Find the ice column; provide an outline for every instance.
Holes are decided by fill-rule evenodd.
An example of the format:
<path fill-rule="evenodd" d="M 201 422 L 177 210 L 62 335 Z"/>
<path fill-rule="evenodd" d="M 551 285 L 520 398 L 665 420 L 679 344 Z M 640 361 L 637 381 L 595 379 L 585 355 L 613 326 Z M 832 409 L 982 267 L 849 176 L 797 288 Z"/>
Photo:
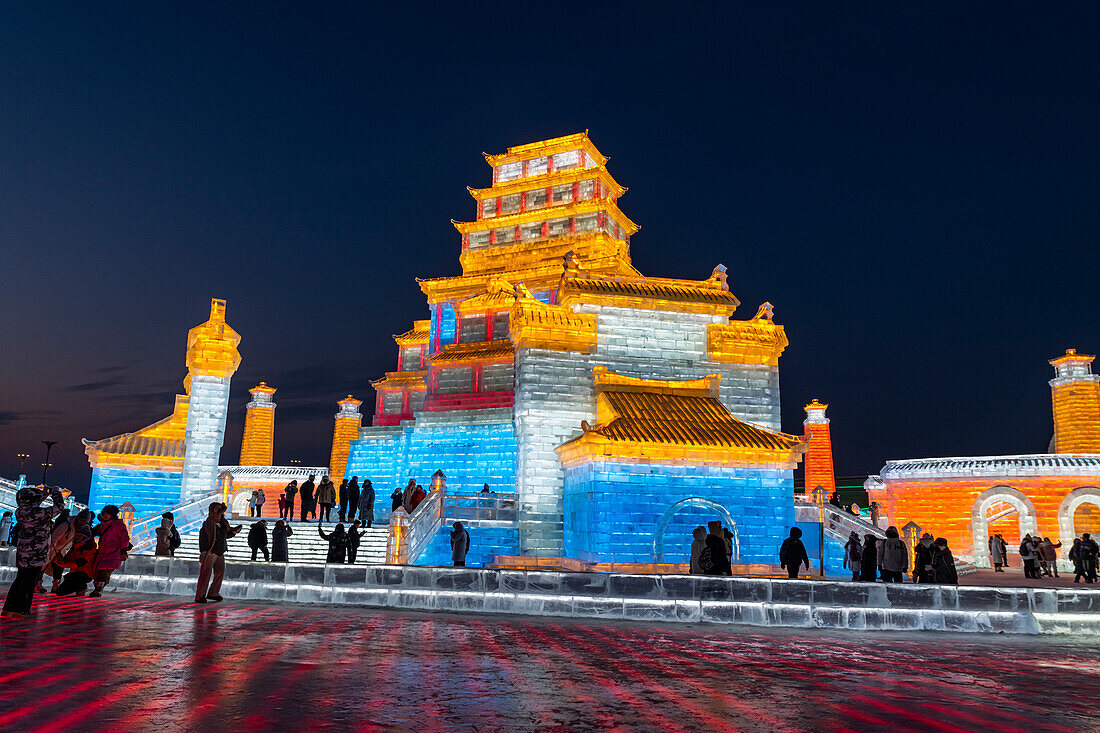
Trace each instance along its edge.
<path fill-rule="evenodd" d="M 185 451 L 181 491 L 181 502 L 193 501 L 215 492 L 220 452 L 224 439 L 231 378 L 240 364 L 241 357 L 237 349 L 241 337 L 225 321 L 225 300 L 212 299 L 209 320 L 188 332 L 187 363 L 189 374 L 184 384 L 189 394 L 189 407 L 185 433 Z"/>

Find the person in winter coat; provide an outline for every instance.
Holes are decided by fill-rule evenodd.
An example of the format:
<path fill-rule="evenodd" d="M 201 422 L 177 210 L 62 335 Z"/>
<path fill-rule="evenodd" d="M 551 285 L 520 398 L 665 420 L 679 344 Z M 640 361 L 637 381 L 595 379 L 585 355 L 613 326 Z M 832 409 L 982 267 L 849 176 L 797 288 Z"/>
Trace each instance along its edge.
<path fill-rule="evenodd" d="M 470 546 L 470 537 L 468 532 L 460 521 L 456 521 L 450 535 L 450 541 L 452 553 L 452 559 L 454 567 L 464 567 L 467 554 Z"/>
<path fill-rule="evenodd" d="M 726 553 L 726 545 L 723 528 L 720 521 L 713 520 L 708 522 L 709 531 L 706 536 L 704 549 L 699 558 L 700 566 L 704 573 L 709 575 L 726 576 L 732 575 L 732 569 Z"/>
<path fill-rule="evenodd" d="M 318 522 L 331 521 L 331 511 L 337 499 L 335 486 L 328 476 L 324 476 L 320 484 L 317 489 L 315 497 L 316 501 L 320 506 L 320 510 Z"/>
<path fill-rule="evenodd" d="M 358 516 L 358 507 L 361 495 L 361 491 L 358 479 L 358 476 L 353 476 L 347 487 L 348 505 L 348 512 L 347 516 L 349 520 L 354 519 Z"/>
<path fill-rule="evenodd" d="M 257 492 L 254 489 L 249 496 L 248 504 L 249 512 L 249 517 L 254 517 L 258 516 L 256 511 L 258 496 Z"/>
<path fill-rule="evenodd" d="M 196 588 L 195 603 L 205 603 L 209 601 L 219 602 L 224 599 L 220 594 L 220 586 L 224 576 L 225 565 L 224 556 L 227 551 L 228 539 L 234 536 L 242 530 L 242 525 L 231 527 L 225 517 L 228 507 L 222 502 L 214 502 L 209 505 L 208 516 L 199 531 L 200 568 Z"/>
<path fill-rule="evenodd" d="M 315 485 L 314 483 L 315 475 L 311 474 L 307 480 L 301 484 L 299 491 L 301 502 L 301 521 L 307 521 L 307 515 L 311 514 L 316 519 L 316 512 L 314 495 Z"/>
<path fill-rule="evenodd" d="M 96 543 L 91 534 L 91 512 L 86 510 L 77 516 L 84 515 L 86 524 L 77 530 L 72 548 L 64 558 L 57 559 L 53 562 L 60 567 L 68 570 L 57 587 L 52 591 L 59 596 L 73 595 L 84 596 L 87 592 L 88 585 L 93 581 L 92 573 L 97 551 Z"/>
<path fill-rule="evenodd" d="M 276 523 L 272 531 L 272 561 L 284 563 L 289 562 L 288 547 L 288 537 L 293 535 L 292 528 L 285 522 L 281 520 Z"/>
<path fill-rule="evenodd" d="M 162 516 L 162 520 L 160 526 L 155 529 L 156 537 L 155 556 L 172 556 L 174 548 L 172 544 L 174 532 L 178 537 L 178 531 L 176 531 L 173 520 L 166 516 Z"/>
<path fill-rule="evenodd" d="M 898 529 L 894 526 L 889 526 L 886 531 L 886 539 L 880 543 L 877 549 L 878 555 L 878 563 L 884 582 L 902 582 L 903 575 L 909 568 L 909 551 L 904 542 L 900 539 Z"/>
<path fill-rule="evenodd" d="M 1086 583 L 1093 582 L 1088 571 L 1085 566 L 1085 559 L 1083 556 L 1087 552 L 1080 538 L 1075 538 L 1067 556 L 1073 565 L 1075 572 L 1075 577 L 1074 582 L 1078 584 L 1083 576 L 1085 579 Z"/>
<path fill-rule="evenodd" d="M 346 477 L 342 482 L 337 493 L 338 497 L 338 519 L 341 523 L 347 519 L 348 499 L 348 487 L 349 481 Z"/>
<path fill-rule="evenodd" d="M 0 517 L 0 547 L 4 547 L 8 546 L 12 526 L 14 522 L 13 517 L 13 513 L 10 511 L 4 511 L 2 517 Z"/>
<path fill-rule="evenodd" d="M 1085 572 L 1087 582 L 1093 583 L 1097 581 L 1098 577 L 1097 568 L 1098 556 L 1100 556 L 1100 549 L 1089 533 L 1083 533 L 1081 537 L 1081 541 L 1079 553 L 1082 568 Z"/>
<path fill-rule="evenodd" d="M 693 539 L 690 550 L 690 566 L 689 570 L 690 574 L 704 574 L 699 566 L 699 558 L 706 543 L 707 529 L 701 526 L 697 526 L 692 533 Z"/>
<path fill-rule="evenodd" d="M 845 546 L 844 567 L 850 570 L 852 574 L 852 581 L 858 581 L 860 576 L 861 568 L 862 545 L 856 532 L 852 531 Z"/>
<path fill-rule="evenodd" d="M 995 572 L 1004 572 L 1003 567 L 1006 563 L 1007 555 L 1007 544 L 1003 539 L 1000 534 L 996 534 L 989 539 L 989 546 L 991 562 L 994 568 Z"/>
<path fill-rule="evenodd" d="M 1025 578 L 1039 579 L 1038 558 L 1037 551 L 1038 553 L 1037 542 L 1036 544 L 1029 533 L 1023 539 L 1019 547 Z"/>
<path fill-rule="evenodd" d="M 945 538 L 936 538 L 933 548 L 933 570 L 935 583 L 942 584 L 958 585 L 958 576 L 953 556 L 948 546 Z"/>
<path fill-rule="evenodd" d="M 420 485 L 416 485 L 412 500 L 410 513 L 415 512 L 418 506 L 423 502 L 427 495 L 424 489 Z"/>
<path fill-rule="evenodd" d="M 9 588 L 2 612 L 4 616 L 22 617 L 34 615 L 31 610 L 35 591 L 41 579 L 44 567 L 50 556 L 50 542 L 54 518 L 60 514 L 64 505 L 64 499 L 58 488 L 34 487 L 27 486 L 19 490 L 16 496 L 17 508 L 15 514 L 19 529 L 14 541 L 17 549 L 16 562 L 17 569 L 15 578 Z M 40 507 L 47 495 L 53 500 L 52 506 L 45 508 Z"/>
<path fill-rule="evenodd" d="M 350 537 L 345 531 L 343 525 L 338 523 L 331 534 L 326 534 L 319 525 L 318 530 L 319 535 L 329 543 L 329 547 L 326 562 L 329 563 L 345 563 L 348 549 L 350 544 Z"/>
<path fill-rule="evenodd" d="M 408 483 L 403 492 L 402 497 L 402 506 L 407 514 L 412 514 L 415 504 L 415 496 L 417 488 L 418 488 L 415 480 L 410 478 Z"/>
<path fill-rule="evenodd" d="M 293 520 L 294 512 L 295 497 L 298 492 L 298 487 L 297 480 L 293 480 L 288 483 L 283 492 L 284 502 L 283 510 L 279 518 L 289 521 Z"/>
<path fill-rule="evenodd" d="M 263 507 L 266 502 L 266 494 L 262 487 L 257 493 L 256 506 L 256 517 L 262 517 Z"/>
<path fill-rule="evenodd" d="M 357 518 L 352 523 L 347 532 L 349 540 L 347 554 L 348 564 L 355 564 L 363 533 L 360 527 L 360 523 Z"/>
<path fill-rule="evenodd" d="M 396 511 L 399 507 L 403 507 L 404 501 L 404 490 L 398 487 L 391 495 L 391 512 Z"/>
<path fill-rule="evenodd" d="M 360 520 L 364 523 L 367 528 L 371 528 L 374 518 L 375 491 L 370 480 L 365 479 L 358 501 L 358 511 Z"/>
<path fill-rule="evenodd" d="M 865 582 L 874 582 L 878 576 L 876 571 L 878 558 L 877 549 L 877 538 L 871 534 L 865 534 L 864 539 L 861 561 L 860 581 Z"/>
<path fill-rule="evenodd" d="M 256 562 L 258 552 L 262 552 L 266 562 L 270 562 L 270 558 L 268 550 L 268 538 L 266 525 L 266 521 L 261 519 L 260 521 L 254 522 L 250 528 L 247 539 L 248 545 L 251 550 L 251 560 Z"/>
<path fill-rule="evenodd" d="M 76 539 L 78 528 L 87 531 L 87 525 L 90 518 L 89 514 L 81 511 L 76 517 L 66 518 L 67 511 L 63 511 L 55 521 L 50 540 L 50 555 L 47 565 L 47 570 L 53 579 L 51 591 L 55 593 L 60 585 L 62 578 L 63 568 L 60 563 L 71 551 Z"/>
<path fill-rule="evenodd" d="M 796 526 L 790 529 L 790 535 L 782 544 L 779 551 L 780 567 L 787 569 L 789 579 L 797 578 L 801 565 L 805 564 L 807 570 L 811 569 L 806 549 L 801 540 L 802 530 Z"/>
<path fill-rule="evenodd" d="M 1061 542 L 1055 544 L 1048 538 L 1044 536 L 1038 547 L 1038 554 L 1043 576 L 1059 578 L 1057 568 L 1057 554 L 1056 550 L 1062 546 Z"/>
<path fill-rule="evenodd" d="M 106 505 L 99 516 L 100 523 L 93 529 L 93 534 L 99 538 L 99 546 L 94 567 L 94 588 L 89 597 L 100 597 L 103 589 L 110 579 L 114 571 L 120 567 L 131 546 L 127 527 L 120 517 L 120 509 L 115 505 Z"/>
<path fill-rule="evenodd" d="M 914 560 L 913 579 L 915 583 L 932 583 L 934 578 L 932 563 L 934 549 L 934 545 L 932 535 L 928 533 L 924 533 L 914 549 Z"/>
<path fill-rule="evenodd" d="M 831 495 L 829 501 L 830 504 L 838 509 L 843 509 L 843 505 L 841 500 L 840 495 L 838 490 L 834 490 Z"/>

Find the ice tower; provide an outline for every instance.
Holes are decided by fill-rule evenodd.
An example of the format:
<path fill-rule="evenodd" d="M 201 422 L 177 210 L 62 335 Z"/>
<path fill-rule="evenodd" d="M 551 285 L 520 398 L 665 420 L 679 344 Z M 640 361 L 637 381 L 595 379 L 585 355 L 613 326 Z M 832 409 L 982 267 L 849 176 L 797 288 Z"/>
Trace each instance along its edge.
<path fill-rule="evenodd" d="M 806 417 L 804 421 L 805 437 L 808 441 L 808 449 L 805 460 L 805 493 L 812 496 L 819 485 L 825 492 L 825 500 L 829 499 L 835 490 L 835 481 L 830 426 L 829 420 L 825 415 L 828 405 L 821 403 L 815 398 L 805 406 Z"/>
<path fill-rule="evenodd" d="M 629 562 L 652 561 L 654 537 L 701 508 L 721 506 L 723 519 L 741 518 L 744 558 L 772 558 L 777 542 L 793 520 L 793 464 L 805 449 L 801 440 L 780 434 L 778 359 L 788 343 L 783 327 L 773 322 L 771 304 L 763 304 L 751 320 L 730 320 L 740 301 L 729 291 L 726 268 L 719 265 L 701 280 L 647 277 L 630 264 L 630 238 L 639 230 L 617 204 L 626 190 L 606 170 L 607 159 L 583 133 L 509 148 L 504 154 L 484 156 L 492 170 L 492 186 L 469 191 L 475 202 L 475 220 L 453 223 L 461 236 L 460 275 L 419 280 L 431 317 L 398 337 L 399 370 L 374 383 L 377 395 L 372 426 L 362 428 L 351 447 L 347 471 L 372 480 L 377 494 L 376 519 L 389 515 L 389 491 L 413 477 L 423 484 L 439 468 L 446 474 L 448 493 L 474 494 L 486 483 L 492 491 L 516 494 L 517 521 L 511 531 L 471 524 L 475 547 L 495 543 L 501 553 L 560 557 L 570 548 L 602 559 L 601 547 L 620 547 Z M 640 381 L 626 390 L 659 395 L 706 378 L 705 398 L 694 395 L 662 404 L 671 411 L 655 417 L 654 429 L 628 441 L 607 438 L 595 481 L 615 488 L 617 506 L 637 509 L 619 514 L 597 508 L 582 518 L 565 503 L 569 478 L 557 449 L 598 424 L 598 394 L 623 390 L 597 384 L 603 372 Z M 698 406 L 733 432 L 756 435 L 743 446 L 710 446 L 708 451 L 684 451 L 680 438 L 661 432 L 702 417 L 678 411 Z M 602 544 L 602 535 L 629 532 L 646 541 Z M 762 462 L 755 439 L 774 446 Z M 677 468 L 666 468 L 668 455 L 684 455 Z M 591 466 L 572 472 L 581 487 Z M 677 544 L 669 559 L 675 561 L 687 551 Z"/>
<path fill-rule="evenodd" d="M 209 320 L 190 330 L 188 335 L 187 362 L 189 374 L 184 385 L 188 387 L 189 408 L 184 437 L 185 448 L 182 473 L 180 500 L 185 501 L 196 500 L 213 492 L 216 486 L 220 453 L 223 442 L 229 401 L 230 381 L 242 359 L 237 349 L 241 337 L 225 322 L 225 300 L 212 299 Z"/>
<path fill-rule="evenodd" d="M 271 466 L 273 459 L 273 444 L 275 409 L 276 405 L 272 397 L 277 389 L 267 386 L 265 382 L 261 383 L 249 390 L 252 398 L 246 407 L 246 415 L 239 464 L 243 466 Z"/>

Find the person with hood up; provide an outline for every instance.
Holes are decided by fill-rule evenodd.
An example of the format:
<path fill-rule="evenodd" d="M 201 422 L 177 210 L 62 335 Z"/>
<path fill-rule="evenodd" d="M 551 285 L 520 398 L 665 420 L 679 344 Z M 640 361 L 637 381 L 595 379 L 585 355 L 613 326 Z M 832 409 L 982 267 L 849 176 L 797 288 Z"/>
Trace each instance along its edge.
<path fill-rule="evenodd" d="M 400 507 L 403 507 L 404 497 L 404 491 L 399 486 L 391 495 L 391 513 L 395 511 Z"/>
<path fill-rule="evenodd" d="M 877 539 L 875 535 L 865 533 L 861 561 L 861 568 L 859 580 L 862 582 L 872 582 L 876 581 L 877 575 Z"/>
<path fill-rule="evenodd" d="M 886 529 L 886 539 L 880 543 L 877 549 L 878 555 L 878 563 L 884 582 L 900 583 L 903 579 L 903 575 L 909 569 L 909 550 L 902 539 L 901 541 L 897 527 L 892 525 Z"/>
<path fill-rule="evenodd" d="M 460 521 L 456 521 L 450 535 L 450 541 L 452 552 L 452 559 L 454 567 L 464 567 L 466 558 L 470 545 L 470 537 L 468 532 Z"/>
<path fill-rule="evenodd" d="M 361 495 L 361 491 L 358 479 L 358 476 L 353 476 L 346 488 L 347 498 L 347 518 L 350 520 L 356 519 L 358 514 L 358 506 Z"/>
<path fill-rule="evenodd" d="M 845 546 L 844 567 L 850 570 L 852 574 L 852 581 L 858 581 L 860 576 L 861 568 L 862 545 L 856 532 L 852 531 Z"/>
<path fill-rule="evenodd" d="M 288 523 L 281 520 L 276 523 L 273 529 L 271 538 L 272 544 L 272 561 L 275 562 L 285 563 L 289 562 L 288 543 L 288 537 L 294 534 L 292 529 Z"/>
<path fill-rule="evenodd" d="M 314 492 L 315 488 L 314 480 L 316 475 L 311 474 L 306 481 L 301 484 L 299 491 L 301 503 L 301 515 L 300 519 L 304 522 L 308 521 L 307 515 L 311 515 L 316 519 L 316 512 Z"/>
<path fill-rule="evenodd" d="M 418 484 L 416 484 L 411 505 L 410 514 L 416 510 L 419 505 L 423 502 L 427 495 L 424 489 Z"/>
<path fill-rule="evenodd" d="M 1062 546 L 1061 542 L 1054 544 L 1048 537 L 1044 537 L 1038 546 L 1038 555 L 1042 573 L 1047 577 L 1059 577 L 1057 569 L 1057 554 L 1056 550 Z"/>
<path fill-rule="evenodd" d="M 73 594 L 83 597 L 87 592 L 88 585 L 93 581 L 92 574 L 97 552 L 96 544 L 91 532 L 92 513 L 85 509 L 74 518 L 74 535 L 72 547 L 64 557 L 54 559 L 53 563 L 59 569 L 69 569 L 53 590 L 56 595 L 63 596 Z"/>
<path fill-rule="evenodd" d="M 92 514 L 85 509 L 74 517 L 66 517 L 67 512 L 63 511 L 55 522 L 51 535 L 50 558 L 47 564 L 48 570 L 53 579 L 52 586 L 50 592 L 56 593 L 61 583 L 65 560 L 71 552 L 77 539 L 79 532 L 90 536 L 89 526 Z"/>
<path fill-rule="evenodd" d="M 843 506 L 840 495 L 838 490 L 834 490 L 831 495 L 829 501 L 830 505 L 842 510 Z"/>
<path fill-rule="evenodd" d="M 402 497 L 402 506 L 406 513 L 411 515 L 415 504 L 415 496 L 417 489 L 417 485 L 414 479 L 410 478 L 408 483 L 403 492 Z"/>
<path fill-rule="evenodd" d="M 996 534 L 989 539 L 989 547 L 991 562 L 995 572 L 1004 572 L 1003 567 L 1006 563 L 1007 555 L 1007 544 L 1003 539 L 1000 534 Z"/>
<path fill-rule="evenodd" d="M 707 529 L 701 526 L 697 526 L 692 533 L 693 539 L 690 550 L 690 563 L 689 570 L 690 574 L 704 574 L 699 565 L 699 558 L 706 543 Z"/>
<path fill-rule="evenodd" d="M 732 569 L 726 551 L 726 543 L 721 522 L 717 520 L 708 521 L 708 533 L 705 539 L 705 545 L 699 560 L 700 566 L 705 574 L 721 576 L 732 576 Z"/>
<path fill-rule="evenodd" d="M 247 542 L 251 550 L 251 560 L 256 562 L 258 553 L 262 552 L 265 562 L 270 562 L 270 556 L 268 550 L 268 538 L 266 525 L 266 521 L 262 519 L 253 523 L 249 530 Z"/>
<path fill-rule="evenodd" d="M 336 502 L 336 487 L 328 476 L 323 476 L 322 480 L 316 491 L 315 497 L 316 503 L 320 505 L 320 510 L 318 518 L 319 523 L 327 521 L 331 522 L 331 512 L 332 508 Z"/>
<path fill-rule="evenodd" d="M 348 488 L 349 480 L 344 477 L 337 493 L 338 497 L 338 521 L 343 522 L 347 519 L 348 499 Z"/>
<path fill-rule="evenodd" d="M 365 478 L 358 502 L 359 517 L 368 529 L 371 528 L 374 518 L 375 491 L 370 480 Z"/>
<path fill-rule="evenodd" d="M 346 558 L 350 542 L 350 537 L 345 531 L 343 524 L 338 523 L 335 527 L 332 533 L 326 534 L 320 526 L 318 526 L 318 534 L 329 543 L 329 547 L 326 559 L 326 563 L 346 563 Z"/>
<path fill-rule="evenodd" d="M 932 583 L 934 577 L 932 563 L 934 549 L 932 535 L 928 533 L 924 533 L 914 548 L 914 556 L 913 583 Z"/>
<path fill-rule="evenodd" d="M 114 571 L 120 568 L 131 546 L 127 527 L 120 517 L 120 509 L 113 505 L 106 505 L 99 516 L 100 523 L 93 529 L 93 534 L 100 538 L 93 574 L 94 584 L 93 590 L 89 597 L 100 597 L 103 589 L 109 581 Z"/>
<path fill-rule="evenodd" d="M 958 585 L 958 576 L 953 556 L 948 546 L 947 540 L 941 537 L 935 540 L 933 548 L 933 563 L 934 583 L 941 584 Z"/>
<path fill-rule="evenodd" d="M 281 513 L 280 518 L 288 521 L 292 521 L 294 516 L 294 511 L 295 497 L 298 492 L 298 485 L 297 480 L 291 480 L 285 488 L 283 494 L 284 500 L 283 509 Z"/>
<path fill-rule="evenodd" d="M 10 511 L 4 511 L 2 517 L 0 517 L 0 547 L 4 547 L 8 546 L 12 526 L 14 522 L 13 517 L 13 513 Z"/>
<path fill-rule="evenodd" d="M 788 578 L 793 579 L 797 578 L 801 567 L 804 563 L 808 572 L 810 568 L 810 563 L 806 549 L 801 540 L 802 530 L 797 527 L 792 527 L 788 538 L 784 540 L 779 551 L 780 567 L 786 569 L 788 573 Z"/>

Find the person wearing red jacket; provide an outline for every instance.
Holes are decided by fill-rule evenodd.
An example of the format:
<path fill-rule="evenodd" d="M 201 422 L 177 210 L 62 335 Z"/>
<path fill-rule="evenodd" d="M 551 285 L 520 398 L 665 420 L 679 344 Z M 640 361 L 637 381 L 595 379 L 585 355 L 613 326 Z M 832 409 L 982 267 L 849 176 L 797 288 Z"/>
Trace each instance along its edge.
<path fill-rule="evenodd" d="M 113 505 L 106 505 L 99 516 L 100 524 L 95 527 L 93 534 L 100 538 L 98 550 L 93 570 L 94 590 L 88 597 L 100 597 L 104 586 L 108 583 L 114 571 L 121 567 L 122 563 L 131 547 L 127 526 L 120 518 L 120 509 Z"/>

